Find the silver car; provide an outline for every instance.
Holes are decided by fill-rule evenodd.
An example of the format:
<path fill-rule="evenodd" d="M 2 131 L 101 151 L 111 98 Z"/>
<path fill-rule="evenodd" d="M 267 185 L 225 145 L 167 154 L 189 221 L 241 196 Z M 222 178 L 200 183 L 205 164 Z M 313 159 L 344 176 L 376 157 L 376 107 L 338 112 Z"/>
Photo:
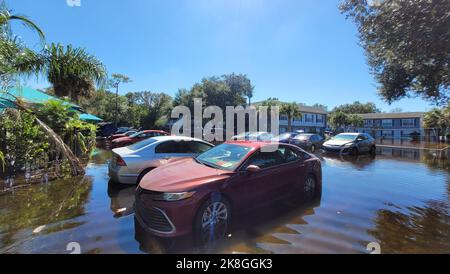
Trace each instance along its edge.
<path fill-rule="evenodd" d="M 361 153 L 367 153 L 376 154 L 376 149 L 375 140 L 370 135 L 363 133 L 342 133 L 335 136 L 323 144 L 323 148 L 325 152 L 334 153 L 353 155 L 357 155 Z"/>
<path fill-rule="evenodd" d="M 193 157 L 206 151 L 213 147 L 213 145 L 202 140 L 189 137 L 177 136 L 160 136 L 147 139 L 129 146 L 113 149 L 113 156 L 109 166 L 109 175 L 112 181 L 124 184 L 137 184 L 145 174 L 153 169 L 167 163 L 168 159 L 186 157 Z"/>

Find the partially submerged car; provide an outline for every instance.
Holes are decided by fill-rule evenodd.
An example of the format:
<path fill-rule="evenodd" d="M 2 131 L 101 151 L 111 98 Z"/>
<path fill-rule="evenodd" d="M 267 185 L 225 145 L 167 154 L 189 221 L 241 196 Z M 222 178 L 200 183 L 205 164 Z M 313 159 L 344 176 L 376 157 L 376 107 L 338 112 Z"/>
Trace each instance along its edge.
<path fill-rule="evenodd" d="M 322 148 L 324 142 L 324 138 L 317 134 L 308 134 L 304 133 L 296 136 L 292 139 L 290 143 L 300 147 L 300 148 L 313 152 Z"/>
<path fill-rule="evenodd" d="M 124 137 L 128 137 L 137 133 L 137 131 L 133 130 L 131 130 L 124 133 L 116 134 L 115 134 L 108 137 L 109 140 L 112 141 L 116 139 Z"/>
<path fill-rule="evenodd" d="M 109 175 L 112 181 L 124 184 L 137 184 L 144 175 L 153 169 L 167 163 L 171 158 L 190 157 L 194 157 L 210 149 L 213 145 L 204 141 L 190 137 L 176 136 L 160 136 L 158 137 L 153 137 L 129 146 L 113 149 L 113 156 L 109 166 Z"/>
<path fill-rule="evenodd" d="M 335 136 L 323 144 L 323 148 L 325 152 L 329 153 L 333 153 L 353 155 L 357 155 L 361 153 L 365 153 L 376 154 L 376 147 L 375 140 L 369 134 L 363 133 L 342 133 Z"/>
<path fill-rule="evenodd" d="M 233 215 L 241 214 L 279 200 L 293 197 L 298 200 L 305 199 L 309 200 L 319 196 L 321 192 L 322 178 L 321 164 L 319 159 L 295 146 L 286 144 L 271 144 L 267 142 L 235 141 L 230 141 L 209 150 L 195 158 L 173 159 L 166 164 L 147 173 L 142 179 L 136 191 L 135 214 L 136 221 L 147 231 L 162 237 L 173 237 L 193 233 L 200 244 L 205 244 L 223 237 L 227 232 Z"/>
<path fill-rule="evenodd" d="M 136 133 L 132 135 L 118 138 L 112 141 L 111 144 L 113 148 L 117 148 L 121 147 L 128 146 L 146 139 L 159 136 L 167 136 L 170 134 L 166 132 L 161 130 L 145 130 Z"/>

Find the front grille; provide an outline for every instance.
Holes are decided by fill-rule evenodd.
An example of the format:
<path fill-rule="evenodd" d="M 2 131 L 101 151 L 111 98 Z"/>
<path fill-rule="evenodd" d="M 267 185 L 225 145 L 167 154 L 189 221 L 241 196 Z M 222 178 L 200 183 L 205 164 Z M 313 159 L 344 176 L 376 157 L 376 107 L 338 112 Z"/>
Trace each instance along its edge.
<path fill-rule="evenodd" d="M 173 231 L 174 229 L 170 222 L 167 218 L 165 214 L 161 210 L 154 207 L 147 208 L 138 200 L 136 200 L 136 213 L 145 224 L 147 226 L 151 229 L 156 231 L 168 233 Z"/>

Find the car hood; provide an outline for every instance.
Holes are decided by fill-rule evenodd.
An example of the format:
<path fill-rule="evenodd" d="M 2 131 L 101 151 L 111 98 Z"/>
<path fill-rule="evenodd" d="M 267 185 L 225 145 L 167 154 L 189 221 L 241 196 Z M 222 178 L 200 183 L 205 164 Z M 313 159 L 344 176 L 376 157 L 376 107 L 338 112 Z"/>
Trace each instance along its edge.
<path fill-rule="evenodd" d="M 116 139 L 115 139 L 111 142 L 115 142 L 117 143 L 126 141 L 130 141 L 133 140 L 129 137 L 121 137 Z"/>
<path fill-rule="evenodd" d="M 341 140 L 330 140 L 326 142 L 325 141 L 324 146 L 342 146 L 349 143 L 353 143 L 355 141 Z"/>
<path fill-rule="evenodd" d="M 172 159 L 167 164 L 153 170 L 145 175 L 140 184 L 140 188 L 148 190 L 162 192 L 179 192 L 192 190 L 200 185 L 228 178 L 235 173 L 213 168 L 201 164 L 197 162 L 192 158 L 183 158 L 181 159 Z"/>

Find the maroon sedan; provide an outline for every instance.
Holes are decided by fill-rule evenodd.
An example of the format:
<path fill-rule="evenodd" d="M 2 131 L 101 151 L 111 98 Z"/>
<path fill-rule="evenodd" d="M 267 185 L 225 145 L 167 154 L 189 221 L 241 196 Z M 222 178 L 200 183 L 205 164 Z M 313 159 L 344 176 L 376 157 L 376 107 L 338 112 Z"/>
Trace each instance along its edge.
<path fill-rule="evenodd" d="M 112 141 L 119 138 L 126 137 L 130 136 L 137 133 L 137 131 L 127 131 L 127 132 L 119 134 L 115 134 L 108 137 L 109 140 Z"/>
<path fill-rule="evenodd" d="M 131 145 L 133 144 L 149 138 L 159 136 L 165 136 L 169 135 L 167 132 L 159 130 L 144 130 L 129 136 L 122 137 L 112 140 L 111 144 L 113 148 L 117 148 Z"/>
<path fill-rule="evenodd" d="M 321 164 L 319 159 L 295 146 L 287 144 L 273 144 L 265 142 L 231 141 L 218 146 L 207 151 L 195 158 L 187 158 L 172 160 L 167 164 L 151 171 L 143 177 L 136 192 L 136 219 L 143 228 L 159 236 L 168 237 L 185 235 L 193 232 L 199 243 L 204 244 L 222 237 L 226 235 L 232 215 L 243 213 L 274 201 L 291 197 L 299 199 L 312 199 L 320 195 L 322 182 Z"/>

